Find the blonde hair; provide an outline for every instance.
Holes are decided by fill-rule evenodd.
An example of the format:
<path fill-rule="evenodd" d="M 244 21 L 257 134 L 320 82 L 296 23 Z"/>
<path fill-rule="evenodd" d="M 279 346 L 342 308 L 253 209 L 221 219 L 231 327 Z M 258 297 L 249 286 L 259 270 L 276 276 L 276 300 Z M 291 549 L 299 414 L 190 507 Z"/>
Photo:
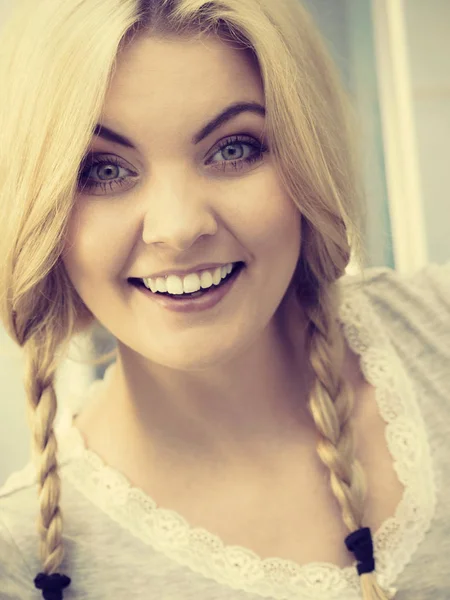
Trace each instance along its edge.
<path fill-rule="evenodd" d="M 366 481 L 360 464 L 355 460 L 350 417 L 354 401 L 352 389 L 342 376 L 345 342 L 337 321 L 340 294 L 337 282 L 345 273 L 353 249 L 362 276 L 364 209 L 361 168 L 355 145 L 354 116 L 335 67 L 312 20 L 298 0 L 64 0 L 15 0 L 14 6 L 1 31 L 0 90 L 0 221 L 2 225 L 0 256 L 1 319 L 10 337 L 23 349 L 25 364 L 24 382 L 30 412 L 40 503 L 40 550 L 44 574 L 54 574 L 63 561 L 62 516 L 59 506 L 60 492 L 54 424 L 57 402 L 54 386 L 55 372 L 65 357 L 72 337 L 95 326 L 95 318 L 80 298 L 65 271 L 61 258 L 69 218 L 77 192 L 78 172 L 102 113 L 108 88 L 121 52 L 138 36 L 173 36 L 214 34 L 252 55 L 260 70 L 266 98 L 266 127 L 272 158 L 281 182 L 302 215 L 302 252 L 292 281 L 308 320 L 308 355 L 316 376 L 308 405 L 321 438 L 316 450 L 330 472 L 330 485 L 342 509 L 342 517 L 350 533 L 362 528 Z M 371 572 L 360 576 L 364 600 L 387 598 Z M 113 352 L 90 364 L 101 364 L 111 359 Z"/>

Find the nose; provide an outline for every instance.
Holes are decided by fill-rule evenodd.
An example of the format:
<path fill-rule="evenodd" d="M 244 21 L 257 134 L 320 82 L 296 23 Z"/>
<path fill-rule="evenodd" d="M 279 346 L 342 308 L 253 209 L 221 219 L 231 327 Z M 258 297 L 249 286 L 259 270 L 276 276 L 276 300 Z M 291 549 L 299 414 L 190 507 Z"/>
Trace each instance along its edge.
<path fill-rule="evenodd" d="M 188 186 L 185 181 L 173 181 L 173 176 L 171 181 L 166 181 L 165 185 L 153 190 L 145 204 L 143 220 L 143 230 L 142 237 L 145 244 L 163 244 L 178 250 L 184 250 L 195 244 L 197 239 L 207 235 L 216 235 L 218 228 L 218 221 L 213 206 L 213 202 L 206 197 L 205 190 L 200 186 L 193 184 Z"/>

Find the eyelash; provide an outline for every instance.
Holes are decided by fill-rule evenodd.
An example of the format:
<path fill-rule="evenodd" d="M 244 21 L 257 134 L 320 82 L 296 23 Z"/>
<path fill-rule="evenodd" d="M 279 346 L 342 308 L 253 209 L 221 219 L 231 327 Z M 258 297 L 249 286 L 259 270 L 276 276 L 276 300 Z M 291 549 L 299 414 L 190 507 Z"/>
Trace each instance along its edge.
<path fill-rule="evenodd" d="M 247 138 L 239 135 L 231 137 L 224 141 L 218 149 L 214 152 L 213 157 L 220 152 L 232 145 L 247 145 L 257 151 L 257 154 L 246 158 L 233 161 L 223 161 L 224 166 L 223 171 L 227 171 L 227 165 L 231 165 L 236 170 L 240 169 L 239 165 L 249 165 L 255 162 L 262 160 L 264 153 L 268 152 L 268 148 L 261 142 L 257 142 L 254 138 Z M 86 166 L 87 158 L 83 163 L 80 170 L 79 183 L 82 184 L 82 190 L 86 189 L 90 190 L 95 188 L 102 187 L 105 192 L 108 185 L 111 191 L 112 187 L 115 183 L 123 187 L 126 177 L 121 178 L 103 183 L 89 182 L 89 178 L 85 176 L 85 172 L 96 167 L 114 164 L 115 165 L 131 172 L 128 168 L 125 167 L 113 156 L 97 160 L 95 160 L 95 155 L 91 155 L 92 161 Z"/>

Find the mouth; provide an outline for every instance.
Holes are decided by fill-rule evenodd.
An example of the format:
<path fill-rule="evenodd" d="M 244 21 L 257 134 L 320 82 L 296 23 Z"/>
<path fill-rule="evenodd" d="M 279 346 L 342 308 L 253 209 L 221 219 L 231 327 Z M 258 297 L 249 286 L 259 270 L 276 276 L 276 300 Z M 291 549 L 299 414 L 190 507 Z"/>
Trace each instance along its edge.
<path fill-rule="evenodd" d="M 167 292 L 158 292 L 160 291 L 153 292 L 145 286 L 144 282 L 140 279 L 134 278 L 128 278 L 129 283 L 138 288 L 140 288 L 156 296 L 165 297 L 175 300 L 180 300 L 193 299 L 207 295 L 223 285 L 230 279 L 234 279 L 245 266 L 244 262 L 241 261 L 236 263 L 232 271 L 216 285 L 213 284 L 210 288 L 205 289 L 201 289 L 195 292 L 178 294 L 171 294 Z"/>
<path fill-rule="evenodd" d="M 174 314 L 178 314 L 180 319 L 184 315 L 190 314 L 192 318 L 196 314 L 205 316 L 209 314 L 216 316 L 220 315 L 213 309 L 222 305 L 225 298 L 232 295 L 232 290 L 238 286 L 241 279 L 241 274 L 246 266 L 244 262 L 239 262 L 233 269 L 218 285 L 213 285 L 209 288 L 199 290 L 189 294 L 172 294 L 157 292 L 153 292 L 147 288 L 141 280 L 133 278 L 129 281 L 138 291 L 140 298 L 145 298 L 158 305 L 161 309 L 166 310 Z M 233 302 L 229 307 L 233 307 Z"/>

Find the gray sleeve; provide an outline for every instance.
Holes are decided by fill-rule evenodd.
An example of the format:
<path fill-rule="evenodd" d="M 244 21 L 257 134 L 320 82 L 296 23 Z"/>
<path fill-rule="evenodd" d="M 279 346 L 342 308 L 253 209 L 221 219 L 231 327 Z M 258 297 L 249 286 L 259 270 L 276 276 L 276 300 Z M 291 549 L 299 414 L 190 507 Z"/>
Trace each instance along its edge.
<path fill-rule="evenodd" d="M 33 581 L 34 577 L 27 565 L 8 528 L 0 515 L 0 600 L 35 600 L 42 593 L 34 587 Z"/>

